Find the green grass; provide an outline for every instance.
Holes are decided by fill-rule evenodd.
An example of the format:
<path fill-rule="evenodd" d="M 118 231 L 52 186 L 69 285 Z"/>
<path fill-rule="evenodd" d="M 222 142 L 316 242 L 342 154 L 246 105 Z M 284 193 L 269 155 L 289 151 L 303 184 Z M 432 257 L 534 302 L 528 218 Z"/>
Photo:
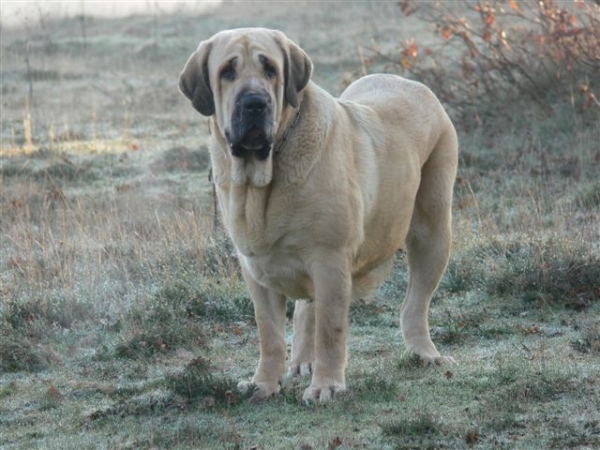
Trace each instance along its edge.
<path fill-rule="evenodd" d="M 300 398 L 310 379 L 286 379 L 279 395 L 258 407 L 234 390 L 238 381 L 250 379 L 258 359 L 258 336 L 251 303 L 240 274 L 233 247 L 215 223 L 208 173 L 207 124 L 176 90 L 177 74 L 198 41 L 223 28 L 252 24 L 281 28 L 301 43 L 315 61 L 315 81 L 337 94 L 346 80 L 361 73 L 357 45 L 374 37 L 385 46 L 427 31 L 417 14 L 399 21 L 395 4 L 301 5 L 236 5 L 199 17 L 164 16 L 155 31 L 153 17 L 90 20 L 86 55 L 82 53 L 80 21 L 62 18 L 29 36 L 34 85 L 31 107 L 32 152 L 26 153 L 26 32 L 3 28 L 3 105 L 0 158 L 0 448 L 94 449 L 103 448 L 227 449 L 586 448 L 600 447 L 600 422 L 596 405 L 600 403 L 600 275 L 597 111 L 585 115 L 560 102 L 550 111 L 516 101 L 485 117 L 481 128 L 458 122 L 462 159 L 455 191 L 454 246 L 449 268 L 432 303 L 430 322 L 433 338 L 442 353 L 454 355 L 460 365 L 428 368 L 404 350 L 399 327 L 399 310 L 408 281 L 405 257 L 399 253 L 391 276 L 372 297 L 352 304 L 346 392 L 327 405 L 305 405 Z M 291 319 L 287 322 L 287 337 L 291 343 Z"/>

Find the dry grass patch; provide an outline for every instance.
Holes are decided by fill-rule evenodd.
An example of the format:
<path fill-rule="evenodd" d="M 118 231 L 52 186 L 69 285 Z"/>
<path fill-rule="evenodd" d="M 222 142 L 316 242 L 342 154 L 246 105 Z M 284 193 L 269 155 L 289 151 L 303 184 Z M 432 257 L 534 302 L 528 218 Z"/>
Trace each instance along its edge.
<path fill-rule="evenodd" d="M 44 29 L 18 32 L 3 28 L 3 111 L 0 173 L 0 447 L 13 449 L 52 448 L 294 449 L 299 448 L 571 448 L 600 446 L 600 426 L 595 405 L 600 402 L 599 345 L 598 148 L 600 137 L 594 108 L 584 112 L 566 100 L 541 108 L 521 100 L 497 103 L 494 110 L 477 104 L 481 127 L 471 117 L 456 121 L 460 130 L 461 160 L 454 212 L 454 248 L 450 267 L 432 303 L 430 322 L 435 344 L 458 359 L 459 366 L 439 369 L 424 366 L 403 351 L 398 320 L 408 278 L 403 255 L 398 257 L 392 275 L 374 297 L 352 305 L 347 392 L 329 406 L 305 406 L 300 397 L 309 379 L 286 380 L 279 395 L 257 408 L 233 391 L 236 382 L 252 376 L 259 350 L 252 306 L 242 281 L 233 247 L 216 224 L 207 169 L 207 121 L 193 114 L 175 87 L 178 71 L 197 42 L 220 29 L 246 25 L 250 16 L 257 24 L 282 28 L 314 56 L 316 82 L 338 93 L 351 73 L 361 72 L 359 44 L 375 39 L 387 50 L 399 49 L 394 39 L 427 39 L 428 25 L 418 16 L 433 7 L 403 18 L 396 3 L 334 5 L 299 3 L 262 6 L 235 3 L 210 16 L 143 18 L 89 21 L 85 55 L 79 38 L 82 23 L 74 19 L 47 23 Z M 29 84 L 23 60 L 29 42 L 33 93 L 29 109 L 24 108 Z M 431 87 L 437 92 L 462 80 L 448 79 Z M 450 72 L 461 67 L 439 64 Z"/>

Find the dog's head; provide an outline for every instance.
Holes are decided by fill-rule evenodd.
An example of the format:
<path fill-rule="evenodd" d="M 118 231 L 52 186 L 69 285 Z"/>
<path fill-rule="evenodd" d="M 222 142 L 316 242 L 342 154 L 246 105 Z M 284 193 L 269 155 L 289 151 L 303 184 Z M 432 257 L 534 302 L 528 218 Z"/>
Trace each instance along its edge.
<path fill-rule="evenodd" d="M 214 116 L 218 131 L 225 139 L 233 157 L 247 164 L 250 160 L 253 165 L 261 163 L 270 164 L 274 144 L 279 134 L 284 113 L 289 108 L 298 108 L 298 95 L 308 84 L 312 70 L 312 63 L 303 50 L 279 31 L 256 28 L 246 28 L 221 32 L 202 42 L 187 62 L 180 76 L 179 85 L 182 92 L 190 100 L 195 109 L 205 116 Z M 264 179 L 260 183 L 270 182 L 271 175 Z"/>

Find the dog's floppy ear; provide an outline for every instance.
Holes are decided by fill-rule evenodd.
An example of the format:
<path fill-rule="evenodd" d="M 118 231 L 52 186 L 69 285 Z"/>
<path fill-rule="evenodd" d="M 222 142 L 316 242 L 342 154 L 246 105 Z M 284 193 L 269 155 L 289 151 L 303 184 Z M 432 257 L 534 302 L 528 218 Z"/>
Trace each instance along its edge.
<path fill-rule="evenodd" d="M 284 54 L 284 61 L 285 83 L 284 88 L 285 98 L 292 107 L 298 107 L 298 93 L 302 91 L 308 83 L 311 77 L 313 65 L 307 54 L 296 44 L 281 33 L 278 40 Z"/>
<path fill-rule="evenodd" d="M 212 45 L 210 41 L 202 41 L 195 52 L 190 57 L 184 67 L 179 79 L 179 87 L 182 93 L 190 100 L 195 109 L 205 116 L 210 116 L 214 114 L 215 110 L 215 106 L 213 94 L 210 86 L 208 66 L 208 59 Z"/>

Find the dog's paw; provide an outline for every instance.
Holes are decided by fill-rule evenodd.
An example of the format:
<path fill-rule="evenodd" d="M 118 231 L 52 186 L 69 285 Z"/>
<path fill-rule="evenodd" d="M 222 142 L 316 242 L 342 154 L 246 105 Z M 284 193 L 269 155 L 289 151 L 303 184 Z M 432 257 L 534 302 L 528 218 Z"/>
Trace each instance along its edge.
<path fill-rule="evenodd" d="M 416 339 L 411 343 L 407 341 L 408 350 L 408 354 L 418 356 L 421 362 L 426 365 L 432 365 L 439 366 L 457 364 L 457 363 L 453 357 L 440 354 L 431 341 L 427 336 L 426 338 Z"/>
<path fill-rule="evenodd" d="M 456 361 L 452 356 L 446 355 L 442 355 L 437 352 L 433 353 L 418 353 L 413 350 L 409 350 L 405 356 L 418 358 L 421 363 L 425 365 L 439 366 L 452 365 L 459 365 Z"/>
<path fill-rule="evenodd" d="M 313 366 L 314 362 L 310 361 L 305 361 L 301 362 L 292 362 L 289 367 L 288 372 L 288 377 L 299 376 L 306 376 L 312 374 L 313 370 Z"/>
<path fill-rule="evenodd" d="M 308 404 L 317 402 L 322 404 L 326 403 L 332 399 L 334 395 L 338 395 L 346 390 L 345 383 L 332 382 L 326 383 L 317 383 L 313 382 L 305 391 L 302 398 L 305 403 Z"/>
<path fill-rule="evenodd" d="M 419 355 L 414 353 L 424 365 L 441 366 L 458 364 L 453 357 L 444 355 Z"/>
<path fill-rule="evenodd" d="M 427 361 L 427 363 L 439 366 L 450 365 L 456 365 L 458 364 L 455 359 L 451 356 L 447 355 L 439 355 L 431 360 Z"/>
<path fill-rule="evenodd" d="M 261 404 L 273 396 L 279 393 L 280 389 L 280 385 L 278 384 L 247 381 L 238 382 L 237 389 L 241 394 L 250 396 L 249 402 L 253 404 Z"/>

